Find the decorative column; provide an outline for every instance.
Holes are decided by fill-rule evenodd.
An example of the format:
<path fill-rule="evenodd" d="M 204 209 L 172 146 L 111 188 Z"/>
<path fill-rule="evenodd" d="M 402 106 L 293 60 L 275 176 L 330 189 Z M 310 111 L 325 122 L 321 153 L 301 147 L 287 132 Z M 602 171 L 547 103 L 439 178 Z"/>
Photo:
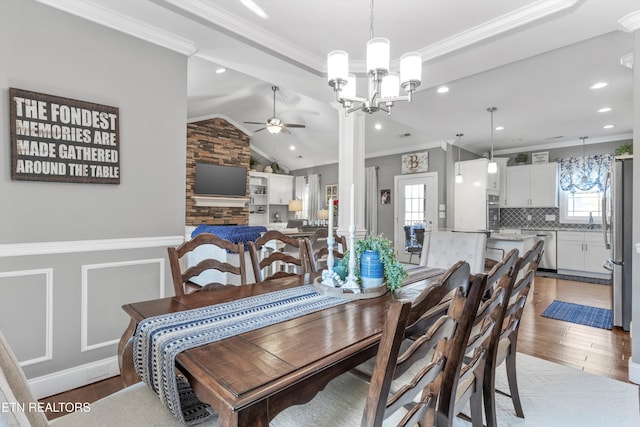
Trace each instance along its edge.
<path fill-rule="evenodd" d="M 365 114 L 359 111 L 353 112 L 346 117 L 342 106 L 338 105 L 339 125 L 339 212 L 337 234 L 349 236 L 351 201 L 352 199 L 355 205 L 354 217 L 355 233 L 357 239 L 365 238 L 366 232 L 364 226 L 365 160 L 364 140 L 365 136 Z M 353 183 L 354 193 L 353 198 L 350 193 Z"/>
<path fill-rule="evenodd" d="M 633 62 L 638 62 L 633 65 L 632 71 L 633 75 L 633 145 L 634 153 L 640 154 L 640 30 L 640 10 L 624 16 L 619 22 L 625 31 L 633 33 L 634 41 Z M 633 184 L 634 188 L 633 195 L 633 239 L 635 251 L 632 261 L 632 292 L 634 296 L 640 295 L 640 180 L 640 165 L 636 161 L 633 173 Z M 629 380 L 640 385 L 640 298 L 634 297 L 632 304 L 632 321 L 631 336 L 632 350 L 629 362 Z M 629 54 L 624 57 L 629 62 Z"/>

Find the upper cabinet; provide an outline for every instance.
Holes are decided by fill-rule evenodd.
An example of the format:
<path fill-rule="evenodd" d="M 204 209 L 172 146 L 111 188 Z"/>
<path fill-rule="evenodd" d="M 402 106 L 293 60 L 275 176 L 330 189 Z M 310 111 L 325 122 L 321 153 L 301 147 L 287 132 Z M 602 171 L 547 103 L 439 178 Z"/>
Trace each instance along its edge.
<path fill-rule="evenodd" d="M 506 184 L 507 188 L 504 203 L 504 207 L 558 207 L 558 168 L 557 163 L 549 163 L 507 167 L 506 180 Z"/>
<path fill-rule="evenodd" d="M 293 176 L 274 174 L 267 174 L 269 178 L 269 204 L 280 205 L 286 205 L 293 197 Z"/>

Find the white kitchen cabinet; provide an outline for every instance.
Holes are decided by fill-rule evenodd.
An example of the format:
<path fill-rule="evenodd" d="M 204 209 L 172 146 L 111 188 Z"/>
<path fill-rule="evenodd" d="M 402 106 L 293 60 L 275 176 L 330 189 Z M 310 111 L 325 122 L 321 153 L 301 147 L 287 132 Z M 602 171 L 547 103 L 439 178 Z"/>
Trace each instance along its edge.
<path fill-rule="evenodd" d="M 546 163 L 544 164 L 539 164 L 507 167 L 506 180 L 507 189 L 504 207 L 558 207 L 558 172 L 557 163 Z"/>
<path fill-rule="evenodd" d="M 558 272 L 582 276 L 605 278 L 610 278 L 610 272 L 603 267 L 604 261 L 610 257 L 610 251 L 605 249 L 602 234 L 598 232 L 559 231 L 557 235 L 557 266 Z"/>
<path fill-rule="evenodd" d="M 269 204 L 280 205 L 286 205 L 293 197 L 293 176 L 273 174 L 268 174 L 269 182 Z"/>

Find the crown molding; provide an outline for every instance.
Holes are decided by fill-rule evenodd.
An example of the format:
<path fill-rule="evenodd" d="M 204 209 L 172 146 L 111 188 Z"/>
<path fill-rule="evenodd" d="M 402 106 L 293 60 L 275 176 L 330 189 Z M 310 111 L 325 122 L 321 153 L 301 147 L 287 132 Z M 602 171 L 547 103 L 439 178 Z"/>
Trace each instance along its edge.
<path fill-rule="evenodd" d="M 310 54 L 293 43 L 265 31 L 259 27 L 228 13 L 223 9 L 215 6 L 212 2 L 201 0 L 162 0 L 162 1 L 234 34 L 236 38 L 240 37 L 251 44 L 267 50 L 275 56 L 287 59 L 301 66 L 305 69 L 316 74 L 325 67 L 325 59 Z"/>
<path fill-rule="evenodd" d="M 542 0 L 503 15 L 460 33 L 419 50 L 422 55 L 423 62 L 496 36 L 500 34 L 531 23 L 540 19 L 557 13 L 573 6 L 581 0 Z"/>
<path fill-rule="evenodd" d="M 88 0 L 79 1 L 75 0 L 35 0 L 40 3 L 88 20 L 126 34 L 166 48 L 184 55 L 189 56 L 193 55 L 198 49 L 197 45 L 193 42 L 166 31 L 120 13 Z"/>
<path fill-rule="evenodd" d="M 569 140 L 567 141 L 546 143 L 516 147 L 507 149 L 498 150 L 494 150 L 494 154 L 497 155 L 510 154 L 522 152 L 528 152 L 538 150 L 545 150 L 559 148 L 563 148 L 582 145 L 582 140 Z M 586 145 L 601 143 L 620 141 L 631 140 L 633 139 L 633 133 L 627 133 L 623 134 L 619 134 L 600 137 L 589 137 L 588 142 L 585 142 Z"/>
<path fill-rule="evenodd" d="M 188 118 L 187 123 L 192 123 L 207 120 L 213 119 L 220 118 L 225 120 L 244 133 L 250 137 L 256 133 L 246 128 L 244 125 L 237 122 L 225 114 L 215 113 L 209 115 L 201 116 L 190 118 Z"/>
<path fill-rule="evenodd" d="M 628 14 L 619 20 L 618 22 L 624 31 L 629 32 L 633 32 L 640 28 L 640 9 L 639 11 L 633 12 Z"/>

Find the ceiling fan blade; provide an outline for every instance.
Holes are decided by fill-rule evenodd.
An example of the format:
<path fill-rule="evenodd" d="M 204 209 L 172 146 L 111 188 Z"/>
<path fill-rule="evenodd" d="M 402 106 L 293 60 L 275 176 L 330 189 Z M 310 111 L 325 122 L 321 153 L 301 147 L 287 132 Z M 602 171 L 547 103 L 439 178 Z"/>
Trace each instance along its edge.
<path fill-rule="evenodd" d="M 262 122 L 252 122 L 244 121 L 246 122 L 242 122 L 246 124 L 252 124 L 263 125 L 266 123 Z"/>
<path fill-rule="evenodd" d="M 253 132 L 256 133 L 258 132 L 266 129 L 266 127 L 265 127 L 258 129 Z"/>
<path fill-rule="evenodd" d="M 306 126 L 307 125 L 299 124 L 283 124 L 287 127 L 294 128 L 305 128 Z"/>
<path fill-rule="evenodd" d="M 282 127 L 281 125 L 281 132 L 288 134 L 291 134 L 291 130 L 290 132 L 284 124 Z"/>

